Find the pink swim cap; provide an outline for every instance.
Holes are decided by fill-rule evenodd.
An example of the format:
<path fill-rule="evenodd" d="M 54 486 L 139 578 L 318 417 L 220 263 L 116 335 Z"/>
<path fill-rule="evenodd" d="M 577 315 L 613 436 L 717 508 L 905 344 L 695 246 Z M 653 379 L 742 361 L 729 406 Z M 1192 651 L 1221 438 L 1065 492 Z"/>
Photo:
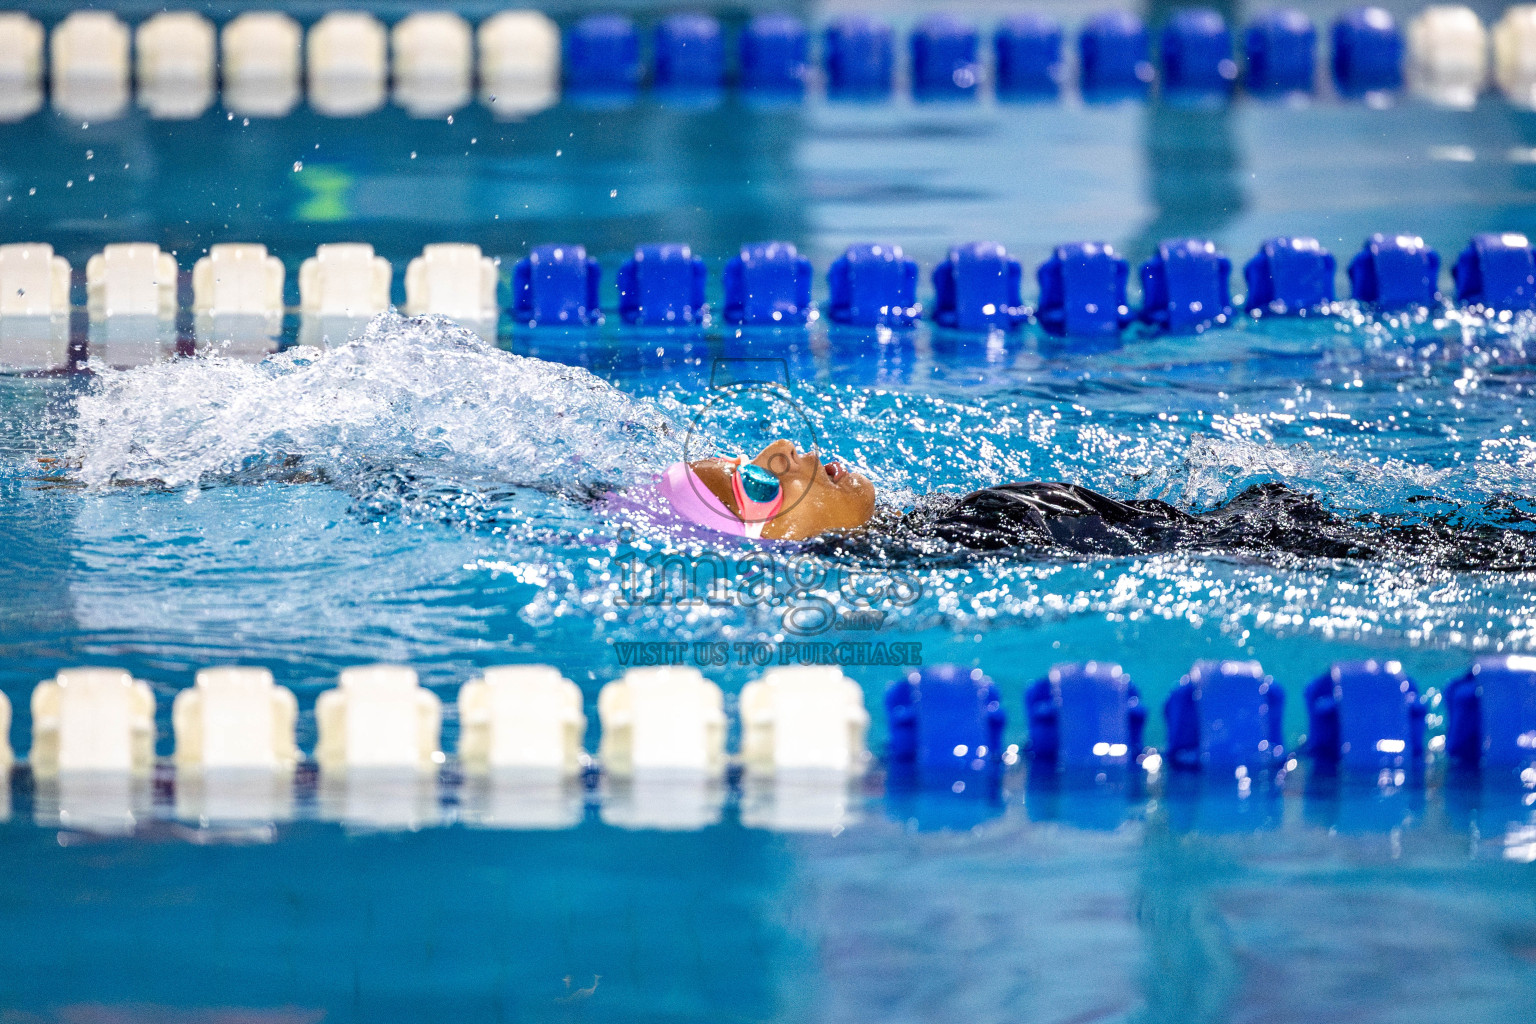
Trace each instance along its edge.
<path fill-rule="evenodd" d="M 679 462 L 671 465 L 657 481 L 658 491 L 681 517 L 693 523 L 733 536 L 760 538 L 764 522 L 745 523 L 735 515 L 700 479 L 687 463 Z"/>

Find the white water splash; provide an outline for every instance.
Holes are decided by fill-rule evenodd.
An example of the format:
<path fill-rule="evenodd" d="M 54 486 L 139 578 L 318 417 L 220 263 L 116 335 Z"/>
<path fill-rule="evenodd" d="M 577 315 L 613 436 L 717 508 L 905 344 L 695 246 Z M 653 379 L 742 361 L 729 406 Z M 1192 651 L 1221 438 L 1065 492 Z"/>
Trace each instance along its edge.
<path fill-rule="evenodd" d="M 1307 443 L 1283 444 L 1201 434 L 1191 437 L 1180 459 L 1152 475 L 1143 487 L 1144 496 L 1162 498 L 1186 507 L 1208 507 L 1227 500 L 1251 484 L 1273 480 L 1283 482 L 1296 489 L 1320 493 L 1327 503 L 1364 508 L 1382 508 L 1396 503 L 1407 493 L 1435 493 L 1454 472 L 1392 458 L 1378 460 L 1321 450 Z"/>
<path fill-rule="evenodd" d="M 448 321 L 432 318 L 405 319 L 392 312 L 377 316 L 360 339 L 334 349 L 291 349 L 254 365 L 214 356 L 168 362 L 124 371 L 105 371 L 89 392 L 76 400 L 73 455 L 80 480 L 92 488 L 150 480 L 169 487 L 195 488 L 215 481 L 284 469 L 338 480 L 406 465 L 464 485 L 625 483 L 655 471 L 677 456 L 669 420 L 649 403 L 630 398 L 586 370 L 503 353 Z"/>

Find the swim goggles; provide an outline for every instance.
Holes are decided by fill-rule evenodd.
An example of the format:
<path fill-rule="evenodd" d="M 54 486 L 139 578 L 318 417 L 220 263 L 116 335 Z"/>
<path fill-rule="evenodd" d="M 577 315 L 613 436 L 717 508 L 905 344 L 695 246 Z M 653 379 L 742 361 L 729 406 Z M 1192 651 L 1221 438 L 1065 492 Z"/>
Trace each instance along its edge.
<path fill-rule="evenodd" d="M 783 492 L 779 479 L 772 472 L 749 461 L 745 455 L 740 455 L 735 458 L 731 476 L 732 491 L 738 507 L 740 517 L 750 536 L 760 536 L 763 526 L 777 514 L 783 504 Z"/>

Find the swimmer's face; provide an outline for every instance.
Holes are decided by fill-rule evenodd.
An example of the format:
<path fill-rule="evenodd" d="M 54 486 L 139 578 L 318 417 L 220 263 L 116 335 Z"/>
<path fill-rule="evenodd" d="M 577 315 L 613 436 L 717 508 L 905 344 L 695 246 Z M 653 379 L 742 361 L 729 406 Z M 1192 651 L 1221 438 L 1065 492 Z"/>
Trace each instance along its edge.
<path fill-rule="evenodd" d="M 763 527 L 762 536 L 766 538 L 794 540 L 805 539 L 830 531 L 859 528 L 868 523 L 874 513 L 875 491 L 869 479 L 835 462 L 825 466 L 817 454 L 800 452 L 789 440 L 777 440 L 766 447 L 751 461 L 772 473 L 779 481 L 784 496 L 778 514 Z M 731 464 L 721 460 L 704 460 L 691 464 L 700 480 L 734 512 L 740 515 L 730 483 Z"/>
<path fill-rule="evenodd" d="M 874 514 L 875 488 L 868 479 L 836 462 L 824 465 L 817 453 L 802 453 L 789 440 L 777 440 L 766 447 L 751 461 L 778 477 L 784 494 L 780 513 L 764 527 L 763 536 L 773 539 L 804 539 L 830 531 L 859 528 L 868 523 Z"/>

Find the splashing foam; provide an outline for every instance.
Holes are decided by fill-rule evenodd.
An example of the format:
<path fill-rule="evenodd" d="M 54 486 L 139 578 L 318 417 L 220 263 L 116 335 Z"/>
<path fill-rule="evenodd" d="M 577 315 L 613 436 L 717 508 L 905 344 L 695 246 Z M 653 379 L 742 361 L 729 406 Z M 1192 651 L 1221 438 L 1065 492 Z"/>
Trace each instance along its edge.
<path fill-rule="evenodd" d="M 255 365 L 212 356 L 103 373 L 91 391 L 76 400 L 74 456 L 80 481 L 95 489 L 135 481 L 192 489 L 227 480 L 301 476 L 343 483 L 385 472 L 417 472 L 461 484 L 573 487 L 633 482 L 676 457 L 670 421 L 650 404 L 630 398 L 585 370 L 504 353 L 449 321 L 431 317 L 406 319 L 392 312 L 377 316 L 360 339 L 334 349 L 290 349 Z"/>
<path fill-rule="evenodd" d="M 1271 480 L 1283 481 L 1293 488 L 1319 492 L 1328 504 L 1380 509 L 1397 503 L 1406 492 L 1431 493 L 1452 475 L 1450 471 L 1393 459 L 1375 461 L 1317 449 L 1306 443 L 1283 445 L 1244 439 L 1196 435 L 1189 440 L 1181 459 L 1154 472 L 1142 489 L 1143 496 L 1163 498 L 1187 508 L 1211 507 L 1229 499 L 1250 485 Z"/>

